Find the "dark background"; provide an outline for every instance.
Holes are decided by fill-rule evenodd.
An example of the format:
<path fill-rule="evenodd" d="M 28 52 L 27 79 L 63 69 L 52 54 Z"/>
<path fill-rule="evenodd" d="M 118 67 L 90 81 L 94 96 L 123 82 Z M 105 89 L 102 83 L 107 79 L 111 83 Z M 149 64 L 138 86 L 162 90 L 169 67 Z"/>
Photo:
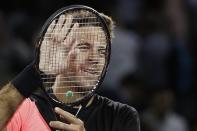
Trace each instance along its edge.
<path fill-rule="evenodd" d="M 0 85 L 2 86 L 6 84 L 28 64 L 33 58 L 35 39 L 42 26 L 48 17 L 57 10 L 62 7 L 74 4 L 80 4 L 87 5 L 95 9 L 112 17 L 116 23 L 115 36 L 112 42 L 112 53 L 111 62 L 104 82 L 99 92 L 100 94 L 108 97 L 114 100 L 129 104 L 137 109 L 141 117 L 142 131 L 197 131 L 197 116 L 196 73 L 196 67 L 197 63 L 196 59 L 197 9 L 197 0 L 105 0 L 25 0 L 8 0 L 0 4 Z"/>

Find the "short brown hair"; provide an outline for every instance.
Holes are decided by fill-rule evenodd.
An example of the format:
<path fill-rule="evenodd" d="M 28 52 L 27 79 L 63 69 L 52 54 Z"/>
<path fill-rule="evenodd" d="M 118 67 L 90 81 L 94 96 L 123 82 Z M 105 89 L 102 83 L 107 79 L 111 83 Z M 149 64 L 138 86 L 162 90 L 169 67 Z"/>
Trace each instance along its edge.
<path fill-rule="evenodd" d="M 111 17 L 108 16 L 102 13 L 101 14 L 100 12 L 101 18 L 102 16 L 105 21 L 108 27 L 108 28 L 112 39 L 114 36 L 114 28 L 115 26 L 114 22 Z"/>

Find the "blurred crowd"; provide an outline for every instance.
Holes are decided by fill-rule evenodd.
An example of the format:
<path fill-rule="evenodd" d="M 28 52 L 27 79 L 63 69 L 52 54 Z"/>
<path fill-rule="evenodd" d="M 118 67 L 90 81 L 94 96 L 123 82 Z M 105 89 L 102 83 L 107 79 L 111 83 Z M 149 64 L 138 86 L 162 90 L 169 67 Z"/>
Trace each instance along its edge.
<path fill-rule="evenodd" d="M 110 16 L 114 19 L 116 24 L 115 33 L 115 37 L 112 42 L 112 53 L 109 68 L 103 84 L 98 93 L 114 100 L 129 104 L 137 109 L 140 115 L 142 131 L 197 131 L 197 97 L 196 92 L 197 62 L 196 58 L 197 28 L 197 0 L 106 0 L 96 0 L 92 1 L 86 0 L 57 0 L 18 0 L 10 1 L 0 4 L 0 86 L 3 86 L 25 67 L 33 58 L 36 37 L 45 21 L 53 12 L 62 7 L 73 4 L 81 4 L 90 6 Z"/>

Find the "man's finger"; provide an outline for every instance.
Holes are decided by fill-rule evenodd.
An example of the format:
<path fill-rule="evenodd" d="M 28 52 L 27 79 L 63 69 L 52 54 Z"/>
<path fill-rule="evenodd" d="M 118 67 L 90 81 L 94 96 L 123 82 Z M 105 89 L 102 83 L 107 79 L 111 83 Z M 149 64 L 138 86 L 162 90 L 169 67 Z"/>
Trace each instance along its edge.
<path fill-rule="evenodd" d="M 55 20 L 53 20 L 51 24 L 49 26 L 45 34 L 45 38 L 49 39 L 49 38 L 53 32 L 53 31 L 55 27 Z"/>
<path fill-rule="evenodd" d="M 64 36 L 62 35 L 65 35 L 60 33 L 62 29 L 63 24 L 65 21 L 65 15 L 61 15 L 59 18 L 57 24 L 56 22 L 56 27 L 54 32 L 55 34 L 56 40 L 59 42 L 63 41 L 64 39 L 63 40 Z"/>
<path fill-rule="evenodd" d="M 76 37 L 75 39 L 77 31 L 79 27 L 79 24 L 77 23 L 75 23 L 68 35 L 63 43 L 66 47 L 67 51 L 70 51 L 75 43 L 76 43 Z"/>
<path fill-rule="evenodd" d="M 63 130 L 69 130 L 70 131 L 71 130 L 72 131 L 74 127 L 72 126 L 74 125 L 70 125 L 59 121 L 52 121 L 48 124 L 53 128 Z"/>
<path fill-rule="evenodd" d="M 63 118 L 67 121 L 72 124 L 83 124 L 83 122 L 72 114 L 61 109 L 57 107 L 56 106 L 55 111 L 56 113 L 62 116 L 63 116 Z"/>
<path fill-rule="evenodd" d="M 65 36 L 63 38 L 65 39 L 68 32 L 71 27 L 73 17 L 71 16 L 73 15 L 68 15 L 66 18 L 65 24 L 63 26 L 61 31 L 61 35 L 62 34 Z"/>
<path fill-rule="evenodd" d="M 58 19 L 58 22 L 56 24 L 55 33 L 59 34 L 60 31 L 62 27 L 65 20 L 65 15 L 60 15 Z"/>
<path fill-rule="evenodd" d="M 71 39 L 75 36 L 76 36 L 77 32 L 78 34 L 77 30 L 79 29 L 79 23 L 75 23 L 72 28 L 67 37 L 68 39 L 72 38 Z"/>

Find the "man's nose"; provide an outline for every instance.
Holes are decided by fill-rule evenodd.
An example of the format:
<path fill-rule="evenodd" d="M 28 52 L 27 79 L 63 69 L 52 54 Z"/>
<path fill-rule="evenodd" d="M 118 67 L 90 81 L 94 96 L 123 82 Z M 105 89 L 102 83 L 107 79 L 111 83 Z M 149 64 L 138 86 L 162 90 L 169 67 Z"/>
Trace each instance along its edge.
<path fill-rule="evenodd" d="M 91 56 L 90 56 L 88 60 L 90 64 L 98 64 L 99 63 L 99 59 L 98 56 L 93 56 L 95 57 Z"/>

